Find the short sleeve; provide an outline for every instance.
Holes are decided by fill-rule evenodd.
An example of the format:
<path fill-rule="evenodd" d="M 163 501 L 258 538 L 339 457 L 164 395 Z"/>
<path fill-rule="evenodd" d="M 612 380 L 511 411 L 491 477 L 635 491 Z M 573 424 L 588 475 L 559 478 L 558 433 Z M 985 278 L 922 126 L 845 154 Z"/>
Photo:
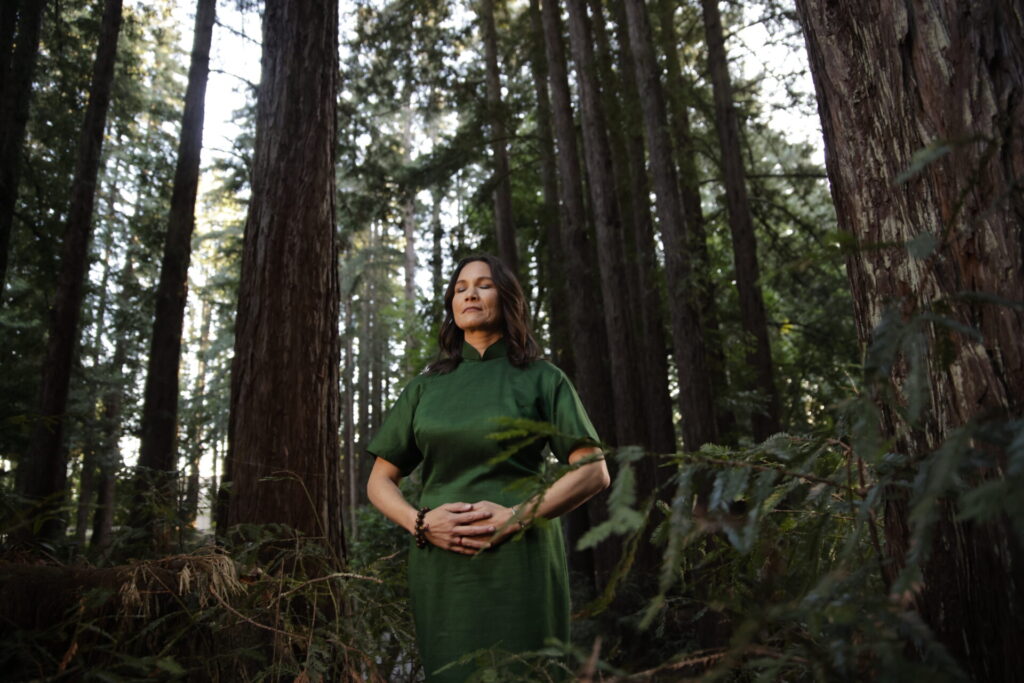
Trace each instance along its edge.
<path fill-rule="evenodd" d="M 558 370 L 558 376 L 550 397 L 548 418 L 559 434 L 550 439 L 550 446 L 553 453 L 560 462 L 567 462 L 570 454 L 579 447 L 600 445 L 600 440 L 572 383 L 562 372 Z"/>
<path fill-rule="evenodd" d="M 413 380 L 402 392 L 386 416 L 382 425 L 365 450 L 370 454 L 383 459 L 397 466 L 403 476 L 408 476 L 423 459 L 422 455 L 415 442 L 413 424 L 421 388 L 417 381 Z"/>

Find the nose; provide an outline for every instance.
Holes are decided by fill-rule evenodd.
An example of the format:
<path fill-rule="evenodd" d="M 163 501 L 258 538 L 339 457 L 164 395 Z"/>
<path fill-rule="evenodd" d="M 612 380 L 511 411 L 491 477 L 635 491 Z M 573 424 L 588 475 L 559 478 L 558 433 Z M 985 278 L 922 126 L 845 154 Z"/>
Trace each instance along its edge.
<path fill-rule="evenodd" d="M 469 286 L 465 291 L 464 295 L 466 300 L 472 299 L 476 299 L 478 295 L 477 296 L 477 291 L 475 286 Z"/>

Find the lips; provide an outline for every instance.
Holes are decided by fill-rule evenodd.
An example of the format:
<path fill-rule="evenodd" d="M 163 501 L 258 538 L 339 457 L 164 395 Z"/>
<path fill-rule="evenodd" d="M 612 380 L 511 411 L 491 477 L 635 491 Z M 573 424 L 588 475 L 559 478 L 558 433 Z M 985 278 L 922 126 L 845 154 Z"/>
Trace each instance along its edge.
<path fill-rule="evenodd" d="M 474 311 L 481 312 L 482 312 L 482 308 L 473 306 L 475 307 L 467 307 L 463 309 L 463 314 Z"/>

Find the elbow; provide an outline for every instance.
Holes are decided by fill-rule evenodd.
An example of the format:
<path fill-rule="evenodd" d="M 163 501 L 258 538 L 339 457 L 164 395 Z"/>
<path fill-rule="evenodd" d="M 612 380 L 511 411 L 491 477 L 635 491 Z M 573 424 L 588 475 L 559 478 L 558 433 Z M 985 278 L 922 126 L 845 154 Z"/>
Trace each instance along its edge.
<path fill-rule="evenodd" d="M 611 478 L 605 461 L 603 459 L 595 463 L 595 471 L 593 476 L 594 494 L 598 493 L 608 488 L 611 483 Z"/>

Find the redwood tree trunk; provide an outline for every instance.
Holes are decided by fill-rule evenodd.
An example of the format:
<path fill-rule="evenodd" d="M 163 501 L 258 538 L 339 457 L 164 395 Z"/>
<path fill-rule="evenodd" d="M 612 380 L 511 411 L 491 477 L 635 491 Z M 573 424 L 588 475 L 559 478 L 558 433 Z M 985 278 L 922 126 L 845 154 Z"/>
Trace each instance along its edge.
<path fill-rule="evenodd" d="M 679 59 L 679 51 L 675 26 L 675 10 L 678 4 L 675 0 L 660 0 L 658 7 L 659 14 L 658 39 L 665 61 L 669 97 L 667 103 L 670 122 L 675 144 L 675 156 L 679 177 L 679 189 L 685 229 L 689 239 L 698 292 L 699 303 L 713 385 L 725 391 L 727 383 L 725 358 L 719 322 L 716 281 L 712 276 L 707 241 L 707 234 L 700 193 L 700 176 L 696 162 L 698 153 L 694 140 L 689 112 L 692 89 L 684 78 Z M 728 408 L 716 404 L 715 410 L 719 441 L 727 440 L 734 427 L 735 417 Z"/>
<path fill-rule="evenodd" d="M 622 124 L 629 172 L 629 221 L 631 225 L 634 254 L 631 277 L 637 292 L 637 314 L 641 351 L 643 410 L 647 421 L 648 447 L 660 454 L 675 452 L 677 442 L 672 415 L 673 410 L 668 385 L 669 377 L 662 291 L 649 198 L 651 193 L 646 164 L 646 151 L 644 147 L 642 117 L 638 107 L 629 105 L 639 101 L 624 9 L 620 3 L 611 3 L 619 51 L 618 59 L 624 100 Z"/>
<path fill-rule="evenodd" d="M 64 526 L 59 510 L 65 493 L 66 475 L 66 454 L 63 443 L 65 414 L 69 390 L 71 368 L 79 333 L 78 327 L 85 282 L 88 248 L 92 227 L 92 217 L 103 136 L 113 80 L 119 30 L 122 22 L 122 0 L 106 0 L 87 106 L 79 144 L 61 260 L 61 268 L 57 282 L 41 387 L 40 411 L 27 451 L 19 464 L 17 480 L 18 490 L 26 500 L 26 516 L 43 516 L 43 523 L 39 528 L 22 535 L 53 539 L 62 534 Z"/>
<path fill-rule="evenodd" d="M 756 240 L 746 187 L 745 172 L 741 151 L 739 127 L 734 106 L 718 0 L 702 0 L 705 29 L 708 48 L 708 62 L 714 93 L 717 130 L 722 157 L 723 183 L 725 187 L 734 257 L 734 269 L 743 327 L 748 337 L 747 362 L 754 375 L 750 388 L 755 389 L 765 401 L 763 408 L 753 410 L 752 425 L 755 439 L 762 440 L 779 431 L 779 398 L 776 386 L 762 292 L 760 287 Z"/>
<path fill-rule="evenodd" d="M 836 2 L 798 0 L 797 6 L 806 37 L 826 145 L 826 161 L 840 225 L 863 246 L 847 259 L 859 334 L 868 343 L 885 309 L 894 306 L 905 316 L 931 310 L 981 333 L 978 341 L 933 325 L 927 332 L 930 407 L 911 425 L 890 409 L 885 413 L 884 430 L 917 463 L 930 457 L 952 430 L 968 423 L 1021 416 L 1024 389 L 1024 311 L 963 296 L 962 292 L 980 292 L 1019 302 L 1024 285 L 1024 115 L 1024 6 L 1015 0 L 963 3 L 956 0 Z M 976 680 L 1016 680 L 1024 666 L 1019 634 L 1024 633 L 1024 581 L 1021 577 L 1022 554 L 1005 519 L 982 524 L 955 522 L 951 503 L 935 529 L 931 556 L 924 566 L 916 602 L 927 624 Z M 890 495 L 886 517 L 887 541 L 897 569 L 905 558 L 910 522 L 904 501 Z M 913 165 L 915 153 L 931 145 L 944 145 L 906 181 L 897 178 Z M 897 387 L 907 388 L 907 373 L 898 363 L 892 377 Z"/>
<path fill-rule="evenodd" d="M 714 411 L 714 397 L 698 302 L 691 283 L 692 272 L 675 171 L 671 154 L 671 142 L 668 134 L 666 107 L 660 79 L 660 71 L 655 60 L 650 24 L 644 0 L 624 0 L 638 91 L 643 112 L 645 137 L 649 153 L 659 225 L 665 249 L 666 274 L 675 358 L 679 373 L 679 392 L 685 450 L 695 450 L 703 444 L 716 441 L 717 435 Z"/>
<path fill-rule="evenodd" d="M 486 92 L 493 161 L 494 203 L 496 238 L 500 259 L 514 272 L 518 272 L 518 258 L 512 214 L 510 171 L 507 148 L 507 138 L 501 96 L 500 73 L 498 63 L 497 36 L 494 13 L 494 0 L 480 0 L 479 10 L 482 34 L 485 50 Z"/>
<path fill-rule="evenodd" d="M 544 39 L 539 0 L 531 0 L 529 8 L 531 23 L 531 67 L 537 101 L 537 133 L 541 174 L 544 212 L 543 219 L 542 281 L 546 282 L 548 291 L 550 343 L 554 362 L 570 376 L 574 375 L 574 366 L 568 316 L 568 299 L 565 280 L 559 268 L 564 261 L 559 232 L 563 217 L 558 198 L 558 176 L 553 137 L 551 105 L 548 89 L 548 69 L 544 49 Z"/>
<path fill-rule="evenodd" d="M 192 235 L 195 222 L 195 212 L 204 119 L 204 103 L 209 71 L 209 59 L 216 5 L 216 0 L 198 0 L 194 37 L 171 203 L 160 278 L 156 293 L 155 314 L 142 414 L 140 454 L 136 476 L 138 485 L 152 489 L 163 508 L 174 504 L 177 458 L 176 447 L 181 339 L 186 300 Z M 135 512 L 135 526 L 150 522 L 141 505 Z"/>
<path fill-rule="evenodd" d="M 616 185 L 603 105 L 596 73 L 596 63 L 586 11 L 583 0 L 567 0 L 570 39 L 580 93 L 584 156 L 586 162 L 589 192 L 594 218 L 604 323 L 607 336 L 616 423 L 616 444 L 621 445 L 645 445 L 645 435 L 637 386 L 637 373 L 632 360 L 636 357 L 632 337 L 632 326 L 627 305 L 626 273 L 623 258 L 624 245 Z"/>
<path fill-rule="evenodd" d="M 602 317 L 599 313 L 602 309 L 601 296 L 591 267 L 593 249 L 588 236 L 575 127 L 572 112 L 560 13 L 557 0 L 541 0 L 542 22 L 549 75 L 549 83 L 557 151 L 556 158 L 560 182 L 558 189 L 564 211 L 560 237 L 564 257 L 564 279 L 574 286 L 574 296 L 569 297 L 570 340 L 572 345 L 576 372 L 574 379 L 582 400 L 600 435 L 606 438 L 616 433 L 615 415 L 607 398 L 611 393 L 611 380 L 604 360 L 607 356 L 607 341 Z M 606 575 L 617 558 L 604 556 L 595 559 L 592 552 L 584 551 L 570 556 L 574 568 L 594 580 L 596 567 Z M 576 542 L 588 527 L 588 510 L 581 508 L 567 516 L 569 545 L 575 551 Z M 609 544 L 597 550 L 606 552 Z"/>
<path fill-rule="evenodd" d="M 0 29 L 3 57 L 0 63 L 0 298 L 5 286 L 14 208 L 17 195 L 21 152 L 24 145 L 43 12 L 46 6 L 45 0 L 7 0 L 4 5 Z M 16 11 L 17 15 L 17 36 L 14 35 Z M 12 51 L 9 38 L 15 42 Z"/>
<path fill-rule="evenodd" d="M 574 296 L 569 298 L 570 333 L 577 371 L 574 381 L 599 433 L 606 438 L 616 433 L 615 416 L 606 398 L 611 394 L 610 378 L 605 361 L 607 357 L 607 344 L 601 311 L 602 307 L 600 292 L 591 267 L 593 249 L 587 231 L 578 149 L 571 105 L 562 30 L 557 0 L 542 0 L 542 18 L 549 72 L 551 100 L 557 146 L 557 163 L 560 180 L 559 193 L 565 211 L 561 234 L 562 251 L 565 255 L 564 274 L 566 281 L 574 284 Z"/>
<path fill-rule="evenodd" d="M 336 1 L 291 3 L 284 0 L 268 0 L 264 10 L 262 75 L 259 93 L 251 201 L 246 224 L 233 365 L 227 465 L 228 503 L 221 528 L 240 523 L 284 523 L 300 534 L 324 538 L 339 552 L 343 550 L 338 449 L 338 316 L 339 302 L 334 207 L 334 165 L 338 14 Z"/>

